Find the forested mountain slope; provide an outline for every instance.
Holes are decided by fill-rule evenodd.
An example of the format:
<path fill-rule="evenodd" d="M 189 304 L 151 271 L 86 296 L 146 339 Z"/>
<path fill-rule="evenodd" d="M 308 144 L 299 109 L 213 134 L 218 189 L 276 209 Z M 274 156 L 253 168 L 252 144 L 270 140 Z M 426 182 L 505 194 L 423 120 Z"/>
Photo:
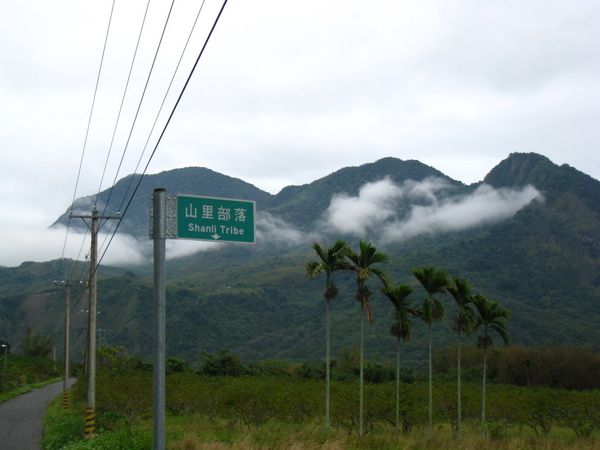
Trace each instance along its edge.
<path fill-rule="evenodd" d="M 409 269 L 432 265 L 469 280 L 478 291 L 508 307 L 513 312 L 508 326 L 516 345 L 537 346 L 561 343 L 597 347 L 600 339 L 600 182 L 569 166 L 557 166 L 542 155 L 513 153 L 486 176 L 482 183 L 466 186 L 419 162 L 388 158 L 358 167 L 344 168 L 308 185 L 287 187 L 274 196 L 238 180 L 205 169 L 191 168 L 165 172 L 148 181 L 132 203 L 122 230 L 147 241 L 148 195 L 156 187 L 164 187 L 171 192 L 256 200 L 259 215 L 257 245 L 221 244 L 212 249 L 168 261 L 167 342 L 169 354 L 196 362 L 202 350 L 214 352 L 227 347 L 244 359 L 281 358 L 296 360 L 321 359 L 324 351 L 324 280 L 304 278 L 304 264 L 316 257 L 310 246 L 314 240 L 329 244 L 342 237 L 356 249 L 359 240 L 368 241 L 390 256 L 391 262 L 387 269 L 394 284 L 408 283 L 415 287 L 413 297 L 416 305 L 424 296 Z M 99 324 L 107 344 L 128 346 L 134 354 L 151 355 L 151 264 L 124 267 L 129 272 L 103 278 L 99 284 Z M 9 325 L 16 338 L 28 324 L 39 332 L 53 335 L 60 344 L 64 291 L 46 285 L 43 322 L 31 323 L 32 295 L 39 295 L 43 282 L 34 279 L 29 266 L 11 269 L 11 278 L 0 280 L 0 306 L 0 321 Z M 332 304 L 332 345 L 335 352 L 358 345 L 359 305 L 354 299 L 356 281 L 352 273 L 335 277 L 341 294 Z M 368 328 L 366 348 L 370 358 L 389 357 L 395 350 L 395 340 L 389 335 L 391 303 L 378 293 L 379 286 L 372 284 L 375 323 Z M 413 341 L 404 346 L 404 361 L 417 368 L 425 357 L 425 326 L 416 319 Z M 454 343 L 452 299 L 446 297 L 447 319 L 434 325 L 436 348 Z M 19 278 L 37 289 L 20 289 Z M 117 184 L 121 190 L 130 182 L 125 178 Z M 109 193 L 99 195 L 106 203 Z M 463 341 L 476 342 L 475 335 Z M 74 337 L 75 346 L 83 341 Z"/>

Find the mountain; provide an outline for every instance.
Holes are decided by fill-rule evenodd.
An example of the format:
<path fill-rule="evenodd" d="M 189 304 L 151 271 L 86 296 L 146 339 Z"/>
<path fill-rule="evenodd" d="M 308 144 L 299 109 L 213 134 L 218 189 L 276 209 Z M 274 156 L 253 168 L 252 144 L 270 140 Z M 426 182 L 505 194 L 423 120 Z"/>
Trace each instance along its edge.
<path fill-rule="evenodd" d="M 463 186 L 460 182 L 453 180 L 434 168 L 413 160 L 405 161 L 390 157 L 356 167 L 346 167 L 311 183 L 301 186 L 288 186 L 275 196 L 263 191 L 244 181 L 218 173 L 206 168 L 191 167 L 163 172 L 155 175 L 146 175 L 140 180 L 140 175 L 130 175 L 117 182 L 113 188 L 101 192 L 97 198 L 90 196 L 77 199 L 72 207 L 56 220 L 53 226 L 61 224 L 66 226 L 71 209 L 75 214 L 88 214 L 94 202 L 104 214 L 113 216 L 127 208 L 127 212 L 118 231 L 124 233 L 129 233 L 140 239 L 146 239 L 148 235 L 148 210 L 149 198 L 155 188 L 164 188 L 170 193 L 250 200 L 257 201 L 257 210 L 269 213 L 301 229 L 312 226 L 314 219 L 320 217 L 326 210 L 332 197 L 338 194 L 356 195 L 365 183 L 379 180 L 388 177 L 395 183 L 401 184 L 408 180 L 422 181 L 427 178 L 436 177 L 447 181 L 449 185 L 455 188 Z M 84 229 L 85 224 L 75 221 L 70 225 Z M 125 201 L 136 191 L 130 205 Z"/>
<path fill-rule="evenodd" d="M 428 178 L 435 177 L 445 180 L 451 186 L 455 188 L 464 186 L 460 182 L 453 180 L 437 170 L 418 161 L 411 160 L 405 161 L 389 157 L 378 160 L 374 163 L 353 167 L 346 167 L 325 177 L 303 186 L 287 186 L 268 203 L 267 211 L 285 220 L 301 229 L 306 229 L 314 226 L 315 219 L 321 217 L 328 207 L 333 197 L 340 194 L 354 196 L 358 194 L 361 188 L 365 183 L 378 181 L 387 177 L 399 186 L 408 180 L 421 181 Z"/>
<path fill-rule="evenodd" d="M 167 270 L 167 353 L 196 363 L 202 349 L 213 353 L 227 347 L 244 359 L 281 358 L 294 360 L 321 359 L 324 351 L 322 280 L 304 278 L 304 265 L 316 256 L 310 248 L 313 239 L 325 244 L 344 237 L 355 249 L 359 239 L 367 240 L 390 256 L 391 262 L 387 269 L 394 284 L 408 283 L 415 287 L 414 302 L 418 303 L 424 296 L 409 269 L 432 265 L 469 280 L 477 291 L 511 309 L 509 328 L 515 345 L 539 346 L 556 344 L 583 345 L 599 350 L 600 316 L 597 306 L 600 294 L 600 182 L 567 165 L 559 166 L 538 154 L 512 154 L 490 171 L 482 182 L 467 186 L 420 162 L 387 158 L 357 167 L 347 167 L 306 185 L 288 187 L 273 196 L 239 180 L 201 168 L 181 169 L 144 177 L 119 229 L 148 242 L 148 197 L 155 187 L 165 187 L 167 191 L 197 195 L 257 200 L 257 245 L 224 244 L 184 257 L 169 260 Z M 150 263 L 119 268 L 100 267 L 99 297 L 99 324 L 106 344 L 127 346 L 134 355 L 151 356 L 152 267 Z M 63 290 L 52 286 L 49 279 L 58 261 L 4 269 L 0 281 L 0 326 L 9 331 L 7 339 L 16 343 L 28 325 L 62 343 Z M 352 273 L 335 276 L 340 295 L 332 304 L 332 343 L 334 351 L 358 345 L 358 304 L 354 299 L 355 279 Z M 375 321 L 366 336 L 366 350 L 372 359 L 391 357 L 396 343 L 389 335 L 391 305 L 372 284 Z M 426 357 L 425 326 L 416 320 L 413 341 L 403 346 L 404 363 L 419 368 Z M 451 327 L 454 310 L 451 299 L 446 298 L 447 320 L 434 326 L 436 348 L 455 343 Z M 113 191 L 100 193 L 99 204 L 110 204 L 111 198 L 120 198 L 137 179 L 133 175 L 118 182 Z M 73 345 L 81 352 L 85 327 L 82 322 L 73 329 Z M 85 309 L 85 295 L 79 294 L 75 310 Z M 89 198 L 76 201 L 76 208 L 84 210 Z M 464 341 L 475 343 L 474 335 Z M 107 209 L 111 215 L 119 209 Z M 65 214 L 57 222 L 65 222 Z"/>
<path fill-rule="evenodd" d="M 142 178 L 139 174 L 130 175 L 118 181 L 113 188 L 101 192 L 97 197 L 91 196 L 80 198 L 51 226 L 68 224 L 70 211 L 77 215 L 89 215 L 92 207 L 95 203 L 104 215 L 113 216 L 127 209 L 119 227 L 119 232 L 131 234 L 139 238 L 147 238 L 149 218 L 148 212 L 150 196 L 156 188 L 164 188 L 171 193 L 181 193 L 211 197 L 230 198 L 237 198 L 256 201 L 257 207 L 261 208 L 271 199 L 272 195 L 242 180 L 224 175 L 206 168 L 190 167 L 158 173 L 154 175 L 146 175 Z M 71 227 L 84 229 L 85 225 L 80 221 L 71 221 Z M 133 199 L 128 206 L 129 198 Z"/>

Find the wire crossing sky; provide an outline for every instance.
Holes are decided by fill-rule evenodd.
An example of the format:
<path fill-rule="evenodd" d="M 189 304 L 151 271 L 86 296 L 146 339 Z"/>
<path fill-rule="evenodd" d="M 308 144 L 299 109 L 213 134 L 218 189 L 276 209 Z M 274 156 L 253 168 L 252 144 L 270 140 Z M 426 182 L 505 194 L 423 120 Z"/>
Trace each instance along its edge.
<path fill-rule="evenodd" d="M 116 1 L 76 196 L 95 196 L 106 164 L 105 180 L 109 181 L 143 170 L 149 159 L 149 152 L 140 160 L 143 148 L 152 149 L 163 131 L 160 147 L 148 166 L 148 174 L 186 166 L 201 166 L 242 179 L 274 194 L 288 185 L 309 183 L 342 167 L 363 164 L 386 156 L 420 160 L 465 183 L 477 182 L 512 152 L 538 152 L 558 164 L 566 163 L 598 179 L 600 175 L 600 28 L 600 4 L 594 0 L 577 2 L 518 0 L 499 3 L 461 0 L 456 2 L 356 1 L 231 1 L 228 5 L 166 131 L 163 127 L 223 2 L 207 0 L 185 52 L 183 50 L 202 2 L 175 2 L 134 129 L 132 124 L 171 4 L 170 0 L 152 1 L 140 36 L 147 0 Z M 0 94 L 0 147 L 2 151 L 0 210 L 1 265 L 16 265 L 25 260 L 44 261 L 60 257 L 64 233 L 46 229 L 71 203 L 112 3 L 108 0 L 86 4 L 72 0 L 3 2 L 0 22 Z M 138 38 L 140 42 L 125 99 L 123 94 Z M 178 63 L 180 68 L 166 99 L 164 95 Z M 106 159 L 114 133 L 111 157 Z M 114 125 L 122 102 L 118 127 Z"/>

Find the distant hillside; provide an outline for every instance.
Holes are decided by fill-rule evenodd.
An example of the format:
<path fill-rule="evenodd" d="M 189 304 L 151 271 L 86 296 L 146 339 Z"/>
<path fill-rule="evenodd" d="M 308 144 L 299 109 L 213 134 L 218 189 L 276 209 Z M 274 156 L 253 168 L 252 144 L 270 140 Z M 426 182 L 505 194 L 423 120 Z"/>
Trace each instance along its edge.
<path fill-rule="evenodd" d="M 288 186 L 275 196 L 263 191 L 244 181 L 221 174 L 205 168 L 192 167 L 167 171 L 154 175 L 145 175 L 130 204 L 125 203 L 124 199 L 128 199 L 132 195 L 141 175 L 130 175 L 118 181 L 112 190 L 108 189 L 100 193 L 97 200 L 93 197 L 85 197 L 77 199 L 73 208 L 76 214 L 88 214 L 95 201 L 100 211 L 104 211 L 104 215 L 114 215 L 128 207 L 118 231 L 124 233 L 129 233 L 141 239 L 148 238 L 148 220 L 149 198 L 155 188 L 161 187 L 172 193 L 250 200 L 256 201 L 258 212 L 267 212 L 301 229 L 305 229 L 324 213 L 334 195 L 342 193 L 355 196 L 364 183 L 378 181 L 387 177 L 396 183 L 401 184 L 408 180 L 421 181 L 432 176 L 446 180 L 454 189 L 465 186 L 461 183 L 453 180 L 437 170 L 414 160 L 404 161 L 394 158 L 384 158 L 375 162 L 357 167 L 347 167 L 304 186 Z M 69 210 L 52 225 L 67 223 Z M 71 224 L 76 227 L 84 227 L 76 221 Z"/>
<path fill-rule="evenodd" d="M 72 209 L 77 214 L 89 214 L 94 203 L 98 204 L 98 209 L 105 215 L 114 215 L 127 209 L 119 228 L 119 232 L 131 234 L 141 239 L 147 239 L 149 222 L 149 202 L 150 196 L 156 188 L 164 188 L 171 193 L 180 193 L 212 197 L 244 199 L 256 201 L 258 209 L 263 207 L 271 200 L 271 195 L 242 180 L 224 175 L 206 168 L 189 167 L 162 172 L 154 175 L 145 175 L 139 184 L 140 174 L 130 175 L 118 181 L 113 188 L 101 192 L 96 199 L 92 196 L 77 199 Z M 52 225 L 61 224 L 66 224 L 68 220 L 69 209 Z M 72 221 L 72 227 L 83 227 L 84 225 L 77 221 Z M 135 191 L 130 205 L 126 204 Z"/>
<path fill-rule="evenodd" d="M 389 255 L 392 263 L 386 267 L 394 284 L 408 283 L 415 287 L 414 302 L 419 303 L 425 295 L 409 272 L 411 268 L 433 265 L 469 280 L 478 291 L 508 307 L 512 313 L 509 326 L 515 345 L 540 346 L 562 342 L 569 345 L 585 345 L 600 351 L 600 312 L 597 307 L 600 295 L 600 182 L 571 167 L 558 166 L 538 154 L 512 154 L 490 171 L 482 183 L 466 186 L 421 163 L 388 158 L 358 167 L 344 168 L 308 185 L 287 187 L 274 197 L 244 182 L 204 169 L 191 168 L 165 172 L 144 183 L 127 213 L 124 229 L 147 241 L 148 203 L 149 193 L 158 185 L 172 192 L 257 200 L 259 213 L 258 242 L 251 247 L 225 243 L 212 250 L 168 261 L 167 342 L 169 354 L 196 362 L 202 350 L 214 352 L 227 347 L 245 359 L 284 358 L 299 361 L 324 357 L 323 279 L 305 279 L 304 264 L 316 257 L 310 246 L 313 240 L 329 244 L 342 237 L 356 249 L 359 239 L 368 241 Z M 128 346 L 134 354 L 151 355 L 151 328 L 152 268 L 150 263 L 117 270 L 101 267 L 104 277 L 99 284 L 99 327 L 107 344 Z M 35 331 L 53 335 L 60 349 L 64 290 L 48 286 L 53 263 L 13 268 L 0 279 L 0 321 L 11 342 L 23 335 L 27 325 L 35 326 Z M 359 307 L 353 296 L 356 282 L 352 273 L 335 277 L 341 295 L 332 304 L 332 343 L 334 351 L 358 345 Z M 396 346 L 389 334 L 391 306 L 372 282 L 375 325 L 369 326 L 366 341 L 369 358 L 391 357 Z M 416 320 L 413 341 L 404 345 L 404 363 L 420 368 L 426 356 L 425 326 Z M 454 310 L 451 299 L 446 298 L 447 320 L 434 326 L 436 349 L 455 342 L 451 327 Z M 120 197 L 130 182 L 126 178 L 118 183 Z M 73 334 L 84 335 L 83 324 Z M 100 197 L 104 203 L 109 195 L 106 191 Z M 80 347 L 83 338 L 72 338 Z M 83 296 L 78 309 L 85 309 Z M 464 341 L 476 342 L 475 335 Z"/>
<path fill-rule="evenodd" d="M 268 205 L 267 211 L 289 222 L 302 229 L 312 226 L 316 219 L 322 215 L 330 204 L 332 197 L 341 194 L 356 196 L 364 183 L 378 181 L 388 177 L 394 182 L 400 185 L 409 180 L 421 181 L 430 177 L 438 177 L 445 180 L 454 188 L 464 186 L 459 182 L 453 180 L 437 170 L 415 160 L 404 161 L 389 157 L 378 160 L 374 163 L 366 164 L 356 167 L 349 167 L 341 169 L 325 177 L 303 186 L 288 186 L 276 195 Z"/>

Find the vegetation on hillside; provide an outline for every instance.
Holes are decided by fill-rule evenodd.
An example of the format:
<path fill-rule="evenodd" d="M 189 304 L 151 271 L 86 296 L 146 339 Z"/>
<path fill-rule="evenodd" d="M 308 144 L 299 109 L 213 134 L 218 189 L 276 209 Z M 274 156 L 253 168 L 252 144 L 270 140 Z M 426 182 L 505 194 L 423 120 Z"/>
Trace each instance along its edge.
<path fill-rule="evenodd" d="M 315 256 L 309 246 L 315 236 L 297 230 L 327 231 L 319 220 L 334 194 L 355 196 L 364 183 L 388 178 L 399 184 L 409 179 L 420 180 L 443 174 L 418 162 L 388 158 L 377 162 L 343 169 L 307 185 L 292 187 L 275 196 L 253 189 L 249 184 L 206 170 L 201 180 L 194 170 L 168 171 L 153 179 L 171 189 L 214 189 L 209 195 L 235 197 L 226 191 L 262 197 L 259 213 L 269 213 L 275 221 L 284 218 L 288 222 L 260 231 L 270 238 L 279 230 L 281 239 L 251 246 L 224 245 L 210 251 L 168 261 L 167 342 L 169 354 L 197 363 L 203 350 L 214 353 L 227 346 L 246 362 L 272 358 L 300 361 L 323 358 L 326 352 L 326 328 L 323 313 L 323 281 L 305 279 L 304 265 Z M 458 231 L 426 234 L 401 242 L 386 242 L 370 231 L 366 236 L 337 236 L 356 249 L 360 240 L 369 241 L 391 258 L 386 270 L 395 285 L 406 284 L 417 292 L 421 289 L 409 268 L 438 267 L 473 284 L 473 294 L 481 293 L 511 310 L 510 331 L 515 344 L 530 347 L 561 342 L 569 346 L 587 346 L 595 350 L 600 339 L 600 314 L 595 313 L 600 283 L 600 182 L 567 166 L 558 166 L 537 154 L 514 154 L 494 168 L 484 181 L 504 192 L 531 184 L 540 190 L 545 201 L 534 201 L 506 220 Z M 52 285 L 62 261 L 43 263 L 24 263 L 18 268 L 0 268 L 0 337 L 19 343 L 30 325 L 34 332 L 54 337 L 58 359 L 62 356 L 64 300 L 64 289 Z M 100 343 L 127 346 L 133 354 L 148 358 L 152 354 L 148 324 L 151 320 L 151 264 L 120 269 L 101 266 L 98 296 Z M 360 347 L 354 276 L 340 273 L 337 298 L 331 302 L 331 358 L 339 358 L 343 348 Z M 374 319 L 365 336 L 366 359 L 395 358 L 398 342 L 386 337 L 394 314 L 388 299 L 375 288 L 370 301 Z M 411 343 L 402 349 L 403 364 L 419 371 L 428 365 L 427 323 L 415 321 Z M 84 358 L 86 294 L 73 294 L 72 355 L 77 360 Z M 432 338 L 438 348 L 456 342 L 452 321 L 459 307 L 446 295 L 447 321 L 432 326 Z M 129 219 L 147 244 L 147 190 L 135 203 L 136 212 Z M 457 201 L 480 185 L 463 186 L 448 179 L 447 189 L 436 196 L 436 202 Z M 465 344 L 476 344 L 477 336 L 460 335 Z M 123 179 L 118 189 L 125 189 L 130 179 Z"/>

